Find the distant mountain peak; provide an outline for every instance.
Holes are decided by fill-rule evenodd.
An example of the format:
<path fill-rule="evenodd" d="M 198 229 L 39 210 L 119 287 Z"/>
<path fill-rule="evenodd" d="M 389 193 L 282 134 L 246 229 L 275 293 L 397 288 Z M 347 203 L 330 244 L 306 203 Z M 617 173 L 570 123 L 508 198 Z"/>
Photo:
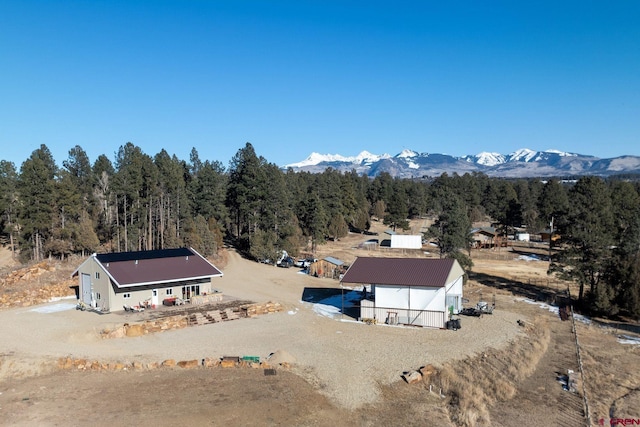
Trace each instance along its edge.
<path fill-rule="evenodd" d="M 418 153 L 412 150 L 408 149 L 403 149 L 402 152 L 395 156 L 395 157 L 400 158 L 410 158 L 415 157 L 419 155 Z"/>
<path fill-rule="evenodd" d="M 389 154 L 377 155 L 373 154 L 367 151 L 362 151 L 356 156 L 349 157 L 336 154 L 321 154 L 313 151 L 306 159 L 300 162 L 285 165 L 286 168 L 303 168 L 309 166 L 315 166 L 324 163 L 332 163 L 337 162 L 355 164 L 362 164 L 373 163 L 385 158 L 389 158 Z"/>
<path fill-rule="evenodd" d="M 439 176 L 443 173 L 460 174 L 479 172 L 490 176 L 515 178 L 590 175 L 604 176 L 622 173 L 640 174 L 640 156 L 621 156 L 610 159 L 600 159 L 593 156 L 570 153 L 554 149 L 536 151 L 526 148 L 521 148 L 507 155 L 484 151 L 477 154 L 458 157 L 445 154 L 421 153 L 408 149 L 404 149 L 393 157 L 387 154 L 378 155 L 365 151 L 350 157 L 337 154 L 321 154 L 314 152 L 305 160 L 284 166 L 296 170 L 320 173 L 329 167 L 345 172 L 354 170 L 358 173 L 376 177 L 379 173 L 388 173 L 394 177 L 407 178 L 418 178 Z"/>
<path fill-rule="evenodd" d="M 578 154 L 565 152 L 559 150 L 553 149 L 548 149 L 543 152 L 548 153 L 556 154 L 563 157 L 571 157 L 578 156 Z"/>
<path fill-rule="evenodd" d="M 506 161 L 506 157 L 500 153 L 490 152 L 480 152 L 475 157 L 475 163 L 486 166 L 495 166 L 503 163 Z"/>
<path fill-rule="evenodd" d="M 538 153 L 538 152 L 532 150 L 527 148 L 522 148 L 512 153 L 510 153 L 507 157 L 509 161 L 519 161 L 528 162 L 532 160 Z"/>

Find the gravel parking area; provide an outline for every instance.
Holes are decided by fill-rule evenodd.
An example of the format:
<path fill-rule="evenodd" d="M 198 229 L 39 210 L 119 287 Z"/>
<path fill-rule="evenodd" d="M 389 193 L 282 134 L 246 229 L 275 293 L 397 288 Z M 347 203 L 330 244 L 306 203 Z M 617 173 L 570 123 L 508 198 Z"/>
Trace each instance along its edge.
<path fill-rule="evenodd" d="M 517 303 L 513 297 L 499 296 L 497 311 L 481 318 L 462 317 L 462 328 L 456 331 L 364 324 L 351 320 L 319 314 L 312 303 L 301 301 L 305 288 L 337 288 L 340 283 L 327 279 L 319 279 L 300 274 L 296 268 L 282 269 L 245 260 L 232 251 L 222 277 L 215 286 L 226 295 L 240 299 L 258 302 L 274 301 L 283 305 L 285 310 L 279 313 L 129 338 L 101 339 L 99 331 L 142 320 L 144 315 L 137 313 L 100 315 L 76 310 L 64 305 L 72 304 L 74 300 L 64 300 L 42 306 L 0 311 L 2 338 L 0 345 L 0 378 L 36 375 L 52 368 L 52 361 L 68 356 L 102 361 L 143 362 L 160 362 L 166 359 L 187 360 L 211 357 L 254 355 L 264 358 L 279 350 L 288 353 L 295 361 L 292 371 L 305 379 L 337 404 L 345 408 L 357 408 L 378 398 L 377 384 L 386 384 L 399 380 L 403 371 L 416 369 L 427 364 L 440 364 L 447 360 L 460 359 L 489 347 L 500 347 L 520 333 L 516 320 L 523 317 L 509 310 L 510 306 Z"/>

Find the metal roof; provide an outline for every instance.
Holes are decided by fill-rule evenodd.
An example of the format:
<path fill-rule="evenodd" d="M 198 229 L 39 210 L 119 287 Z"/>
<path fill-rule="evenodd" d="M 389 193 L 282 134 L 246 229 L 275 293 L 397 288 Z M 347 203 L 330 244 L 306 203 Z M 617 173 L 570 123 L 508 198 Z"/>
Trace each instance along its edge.
<path fill-rule="evenodd" d="M 118 287 L 126 287 L 177 282 L 220 276 L 224 274 L 198 253 L 190 247 L 174 249 L 134 252 L 127 252 L 103 254 L 95 254 L 94 257 Z"/>
<path fill-rule="evenodd" d="M 160 258 L 166 258 L 193 255 L 193 252 L 188 248 L 181 248 L 165 249 L 159 250 L 137 251 L 124 252 L 108 253 L 96 254 L 96 258 L 102 263 L 138 260 Z"/>
<path fill-rule="evenodd" d="M 330 257 L 325 257 L 324 260 L 332 264 L 339 266 L 343 265 L 345 263 L 342 261 L 337 259 L 337 258 L 332 257 L 328 256 Z"/>
<path fill-rule="evenodd" d="M 440 287 L 446 286 L 452 272 L 461 275 L 465 273 L 455 259 L 404 258 L 358 257 L 344 275 L 342 282 L 349 283 L 411 286 Z"/>
<path fill-rule="evenodd" d="M 471 229 L 470 233 L 472 234 L 477 233 L 482 233 L 487 234 L 496 235 L 496 231 L 495 228 L 491 227 L 477 227 L 479 228 L 475 228 Z"/>

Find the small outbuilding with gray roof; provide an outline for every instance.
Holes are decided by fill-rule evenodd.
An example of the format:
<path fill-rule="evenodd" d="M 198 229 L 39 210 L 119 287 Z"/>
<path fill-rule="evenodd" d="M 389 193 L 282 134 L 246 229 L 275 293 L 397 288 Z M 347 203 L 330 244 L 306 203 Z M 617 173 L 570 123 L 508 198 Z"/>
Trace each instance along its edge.
<path fill-rule="evenodd" d="M 360 284 L 369 289 L 360 303 L 360 319 L 365 320 L 374 320 L 381 323 L 415 325 L 429 327 L 444 328 L 451 315 L 457 313 L 462 307 L 464 269 L 453 259 L 403 258 L 358 257 L 347 271 L 342 280 L 343 284 Z"/>
<path fill-rule="evenodd" d="M 126 306 L 138 306 L 145 301 L 151 306 L 161 305 L 164 299 L 180 298 L 186 300 L 199 295 L 205 295 L 212 292 L 212 279 L 224 274 L 192 248 L 178 248 L 174 249 L 113 253 L 93 254 L 73 272 L 72 277 L 78 277 L 79 285 L 79 298 L 81 302 L 100 311 L 121 311 Z"/>

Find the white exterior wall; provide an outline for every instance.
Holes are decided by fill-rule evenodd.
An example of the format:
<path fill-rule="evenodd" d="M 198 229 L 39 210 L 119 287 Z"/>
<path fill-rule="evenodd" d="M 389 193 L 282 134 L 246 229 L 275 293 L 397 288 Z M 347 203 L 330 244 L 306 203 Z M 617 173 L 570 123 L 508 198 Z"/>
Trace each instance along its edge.
<path fill-rule="evenodd" d="M 391 286 L 375 285 L 373 290 L 375 294 L 375 300 L 376 306 L 403 309 L 409 309 L 409 287 L 399 287 Z"/>
<path fill-rule="evenodd" d="M 445 288 L 416 287 L 381 285 L 375 285 L 374 289 L 376 306 L 404 309 L 444 311 L 445 303 Z"/>
<path fill-rule="evenodd" d="M 393 234 L 395 235 L 391 235 L 391 248 L 408 249 L 422 249 L 422 235 L 397 235 Z"/>
<path fill-rule="evenodd" d="M 393 316 L 398 322 L 398 324 L 407 324 L 435 328 L 444 328 L 448 317 L 448 312 L 438 311 L 400 309 L 390 309 L 390 308 L 374 306 L 374 302 L 370 300 L 361 300 L 361 319 L 375 319 L 379 323 L 389 323 L 389 315 Z"/>
<path fill-rule="evenodd" d="M 449 307 L 453 307 L 453 313 L 457 315 L 462 308 L 463 284 L 463 278 L 462 276 L 446 286 L 446 297 L 445 306 L 448 311 Z"/>
<path fill-rule="evenodd" d="M 446 286 L 446 289 L 447 295 L 458 295 L 462 296 L 463 292 L 463 277 L 459 277 L 458 279 L 451 283 Z"/>
<path fill-rule="evenodd" d="M 113 292 L 110 285 L 109 277 L 96 261 L 94 257 L 90 257 L 79 267 L 77 277 L 79 285 L 79 300 L 83 301 L 83 296 L 86 291 L 90 296 L 90 301 L 84 301 L 86 304 L 95 304 L 96 307 L 107 312 L 110 308 L 110 296 Z M 88 275 L 90 279 L 89 289 L 84 289 L 82 274 Z"/>

